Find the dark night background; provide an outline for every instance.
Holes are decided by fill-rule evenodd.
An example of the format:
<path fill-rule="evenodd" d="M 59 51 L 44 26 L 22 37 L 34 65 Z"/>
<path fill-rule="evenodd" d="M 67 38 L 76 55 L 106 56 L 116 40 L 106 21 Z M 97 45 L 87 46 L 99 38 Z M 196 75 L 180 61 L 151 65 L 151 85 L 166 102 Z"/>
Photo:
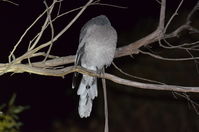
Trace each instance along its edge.
<path fill-rule="evenodd" d="M 102 132 L 104 126 L 103 103 L 103 96 L 99 79 L 99 94 L 98 98 L 94 100 L 94 107 L 90 118 L 86 119 L 80 119 L 77 111 L 78 105 L 78 97 L 75 90 L 71 89 L 72 74 L 66 75 L 64 79 L 60 77 L 52 77 L 42 76 L 26 73 L 21 74 L 6 74 L 0 77 L 0 104 L 9 100 L 13 93 L 17 93 L 16 104 L 19 105 L 30 106 L 29 109 L 20 114 L 20 118 L 23 123 L 22 132 L 80 132 L 97 131 Z M 190 102 L 178 95 L 167 91 L 142 90 L 131 87 L 123 86 L 107 81 L 108 93 L 110 132 L 132 132 L 130 131 L 138 132 L 195 132 L 199 131 L 199 117 Z M 126 9 L 122 9 L 105 6 L 90 6 L 73 25 L 53 46 L 51 54 L 60 56 L 75 55 L 78 44 L 78 39 L 80 30 L 84 23 L 91 18 L 104 13 L 110 20 L 112 24 L 118 32 L 118 47 L 128 44 L 143 37 L 155 30 L 158 22 L 160 5 L 154 0 L 119 0 L 115 1 L 107 0 L 103 0 L 100 2 L 129 7 Z M 145 55 L 140 54 L 132 58 L 128 56 L 113 60 L 117 65 L 125 71 L 131 74 L 171 84 L 189 86 L 199 86 L 198 75 L 194 61 L 182 62 L 172 62 L 157 60 Z M 45 8 L 42 0 L 14 0 L 20 6 L 15 6 L 5 2 L 0 2 L 0 62 L 3 63 L 7 62 L 7 57 L 15 44 L 25 30 L 37 17 Z M 173 28 L 183 23 L 187 14 L 193 7 L 198 0 L 185 0 L 177 16 L 172 24 Z M 16 56 L 22 55 L 27 48 L 29 40 L 31 40 L 34 33 L 38 32 L 41 26 L 41 21 L 25 38 L 22 45 L 16 52 Z M 88 1 L 82 0 L 63 0 L 61 12 L 67 11 L 85 4 Z M 54 26 L 57 31 L 64 27 L 78 12 L 74 12 L 60 19 Z M 154 50 L 160 54 L 167 57 L 180 57 L 183 53 L 175 51 L 167 51 L 158 47 L 154 47 Z M 180 0 L 167 0 L 167 20 L 175 10 Z M 128 78 L 121 74 L 112 66 L 107 69 L 107 72 L 123 77 Z M 189 41 L 198 39 L 197 36 L 185 35 L 183 41 Z M 199 94 L 189 94 L 195 103 L 199 102 Z M 179 43 L 183 40 L 175 39 L 171 42 Z M 47 35 L 41 40 L 44 42 L 50 37 Z M 194 22 L 198 22 L 198 18 L 194 18 Z"/>

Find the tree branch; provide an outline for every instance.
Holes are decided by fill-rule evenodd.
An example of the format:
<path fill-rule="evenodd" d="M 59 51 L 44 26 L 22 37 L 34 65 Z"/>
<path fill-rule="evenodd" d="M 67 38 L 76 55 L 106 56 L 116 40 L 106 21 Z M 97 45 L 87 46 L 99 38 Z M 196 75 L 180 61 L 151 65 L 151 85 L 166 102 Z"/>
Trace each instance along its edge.
<path fill-rule="evenodd" d="M 119 84 L 130 86 L 143 89 L 160 90 L 172 91 L 183 92 L 199 92 L 199 87 L 190 87 L 171 85 L 161 84 L 157 84 L 143 83 L 125 79 L 121 78 L 117 76 L 106 73 L 102 74 L 98 74 L 94 71 L 88 70 L 84 68 L 79 66 L 75 67 L 76 66 L 71 66 L 60 69 L 44 69 L 28 66 L 30 65 L 18 64 L 17 65 L 13 65 L 9 72 L 20 73 L 26 72 L 31 73 L 48 76 L 64 77 L 66 75 L 74 72 L 78 72 L 84 74 L 90 75 L 91 76 L 95 76 L 99 78 L 104 78 Z M 0 71 L 2 70 L 1 68 Z"/>
<path fill-rule="evenodd" d="M 93 5 L 99 4 L 98 1 L 90 0 L 83 6 L 68 12 L 60 14 L 58 13 L 54 19 L 50 17 L 55 4 L 61 2 L 57 0 L 54 0 L 50 6 L 46 6 L 46 10 L 30 25 L 21 37 L 14 47 L 9 56 L 9 63 L 0 63 L 0 74 L 2 75 L 9 72 L 20 73 L 27 72 L 36 74 L 40 75 L 51 76 L 63 77 L 68 74 L 74 72 L 80 72 L 80 73 L 107 79 L 119 84 L 145 89 L 164 90 L 183 92 L 199 92 L 199 87 L 188 87 L 172 85 L 160 84 L 156 84 L 155 82 L 147 83 L 143 83 L 125 79 L 106 73 L 103 76 L 79 67 L 68 66 L 66 67 L 59 67 L 65 65 L 74 63 L 75 55 L 70 55 L 63 57 L 54 56 L 50 55 L 50 50 L 45 53 L 39 52 L 40 50 L 49 46 L 59 38 L 62 36 L 78 18 L 85 10 L 88 6 Z M 199 57 L 183 58 L 174 59 L 163 57 L 142 51 L 140 48 L 155 42 L 160 42 L 162 39 L 169 46 L 159 45 L 164 48 L 168 48 L 172 49 L 175 48 L 179 48 L 187 51 L 192 50 L 197 50 L 197 42 L 182 44 L 174 46 L 165 40 L 167 39 L 180 36 L 178 35 L 185 30 L 191 31 L 195 33 L 199 33 L 198 30 L 191 26 L 191 18 L 194 13 L 198 10 L 198 2 L 191 12 L 188 15 L 185 24 L 180 26 L 172 32 L 167 34 L 166 30 L 170 23 L 173 18 L 179 9 L 181 5 L 181 3 L 177 8 L 173 16 L 167 24 L 165 29 L 165 18 L 166 4 L 166 0 L 162 0 L 161 3 L 159 22 L 155 31 L 144 37 L 134 42 L 122 47 L 117 48 L 116 52 L 115 57 L 116 58 L 139 53 L 147 54 L 156 58 L 166 60 L 179 60 L 177 61 L 199 59 Z M 15 58 L 14 53 L 26 34 L 46 13 L 47 16 L 41 30 L 38 34 L 37 33 L 30 43 L 29 47 L 27 52 L 20 56 Z M 70 23 L 65 26 L 58 34 L 54 35 L 53 26 L 53 22 L 59 18 L 75 10 L 79 10 L 76 16 L 72 19 Z M 52 31 L 51 32 L 52 39 L 47 42 L 40 45 L 37 40 L 41 39 L 42 34 L 49 26 Z M 30 62 L 24 65 L 21 61 L 33 58 L 33 57 L 43 56 L 45 57 L 45 61 Z M 105 3 L 100 5 L 106 5 Z"/>
<path fill-rule="evenodd" d="M 0 0 L 1 3 L 1 1 L 10 3 L 16 6 L 19 6 L 19 4 L 14 2 L 10 0 Z"/>

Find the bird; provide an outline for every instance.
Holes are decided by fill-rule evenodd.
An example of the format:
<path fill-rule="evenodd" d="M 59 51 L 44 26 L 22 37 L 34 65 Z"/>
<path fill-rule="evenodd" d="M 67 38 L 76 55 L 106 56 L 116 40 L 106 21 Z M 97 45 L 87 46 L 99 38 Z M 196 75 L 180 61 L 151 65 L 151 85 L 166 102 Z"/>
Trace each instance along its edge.
<path fill-rule="evenodd" d="M 89 70 L 93 70 L 97 73 L 103 73 L 103 69 L 106 67 L 110 66 L 113 60 L 115 54 L 117 41 L 117 32 L 112 26 L 108 18 L 104 15 L 99 15 L 89 20 L 81 29 L 79 39 L 79 45 L 76 54 L 74 66 L 80 66 Z M 85 118 L 89 117 L 92 110 L 93 102 L 94 98 L 98 96 L 97 81 L 97 77 L 95 77 L 83 74 L 77 91 L 77 95 L 79 95 L 79 104 L 78 109 L 79 115 L 81 118 Z M 75 72 L 73 76 L 72 88 L 74 89 L 76 87 L 77 83 L 77 78 L 79 73 Z"/>

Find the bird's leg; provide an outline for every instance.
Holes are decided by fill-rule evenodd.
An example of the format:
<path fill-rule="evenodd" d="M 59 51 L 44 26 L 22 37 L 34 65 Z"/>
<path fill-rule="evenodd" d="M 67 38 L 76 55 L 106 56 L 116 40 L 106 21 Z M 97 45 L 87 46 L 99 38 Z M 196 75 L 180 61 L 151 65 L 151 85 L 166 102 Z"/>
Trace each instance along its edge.
<path fill-rule="evenodd" d="M 96 67 L 96 73 L 99 74 L 103 74 L 104 72 L 104 68 L 98 69 L 100 68 Z"/>

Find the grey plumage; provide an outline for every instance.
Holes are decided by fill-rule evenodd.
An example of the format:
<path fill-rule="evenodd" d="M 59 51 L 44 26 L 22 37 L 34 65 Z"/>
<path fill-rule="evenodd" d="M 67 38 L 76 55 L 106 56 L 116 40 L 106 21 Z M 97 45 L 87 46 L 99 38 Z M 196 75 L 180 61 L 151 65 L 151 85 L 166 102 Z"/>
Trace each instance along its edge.
<path fill-rule="evenodd" d="M 77 49 L 75 64 L 76 66 L 79 65 L 87 69 L 97 71 L 98 73 L 101 72 L 104 67 L 105 66 L 109 66 L 113 60 L 116 48 L 117 38 L 117 34 L 115 30 L 111 25 L 110 21 L 109 20 L 106 16 L 102 15 L 100 15 L 88 21 L 82 28 L 80 33 L 78 51 Z M 97 78 L 86 75 L 83 75 L 82 79 L 79 86 L 77 93 L 80 97 L 79 106 L 78 110 L 81 118 L 90 116 L 90 115 L 92 108 L 92 102 L 94 98 L 98 96 L 97 87 Z M 74 73 L 74 75 L 72 87 L 74 88 L 76 83 L 75 78 L 77 78 L 78 73 Z"/>

